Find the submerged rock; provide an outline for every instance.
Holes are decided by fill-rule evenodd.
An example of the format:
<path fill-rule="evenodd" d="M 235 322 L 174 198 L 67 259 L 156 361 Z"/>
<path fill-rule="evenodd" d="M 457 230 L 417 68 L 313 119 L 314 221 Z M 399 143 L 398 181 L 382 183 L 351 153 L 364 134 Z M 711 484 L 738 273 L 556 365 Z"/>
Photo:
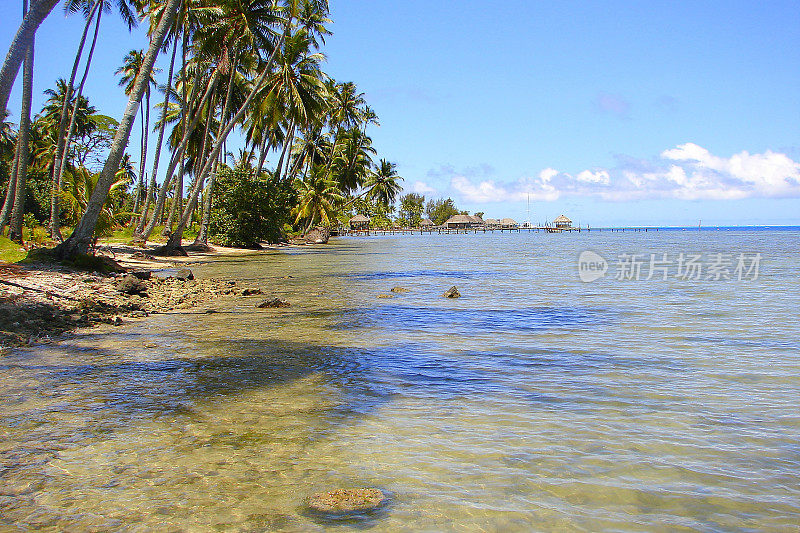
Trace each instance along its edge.
<path fill-rule="evenodd" d="M 385 299 L 387 298 L 391 298 L 394 297 L 390 294 L 379 294 L 378 293 L 377 298 Z"/>
<path fill-rule="evenodd" d="M 359 511 L 369 511 L 377 509 L 386 502 L 388 498 L 381 490 L 373 488 L 359 488 L 357 489 L 342 489 L 314 494 L 308 501 L 308 505 L 312 510 L 320 512 L 338 514 Z"/>
<path fill-rule="evenodd" d="M 242 290 L 242 296 L 245 296 L 258 295 L 262 293 L 261 289 L 255 288 L 246 288 Z"/>
<path fill-rule="evenodd" d="M 444 293 L 443 296 L 447 298 L 458 298 L 461 296 L 456 286 L 453 286 Z"/>
<path fill-rule="evenodd" d="M 265 300 L 261 303 L 255 307 L 262 308 L 279 308 L 290 307 L 290 303 L 286 301 L 276 297 L 271 299 Z"/>
<path fill-rule="evenodd" d="M 391 292 L 396 293 L 404 293 L 409 292 L 409 289 L 402 287 L 398 286 L 391 288 Z"/>

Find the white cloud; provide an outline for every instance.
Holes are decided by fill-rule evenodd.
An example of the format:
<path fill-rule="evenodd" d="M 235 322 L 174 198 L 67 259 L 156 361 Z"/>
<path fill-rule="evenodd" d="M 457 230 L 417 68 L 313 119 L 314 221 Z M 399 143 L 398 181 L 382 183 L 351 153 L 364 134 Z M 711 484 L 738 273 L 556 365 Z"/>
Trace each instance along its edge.
<path fill-rule="evenodd" d="M 584 170 L 576 176 L 577 180 L 588 183 L 595 183 L 597 184 L 608 185 L 610 181 L 610 176 L 608 172 L 604 170 L 600 170 L 595 172 L 592 172 L 588 170 Z"/>
<path fill-rule="evenodd" d="M 412 192 L 425 195 L 426 194 L 437 194 L 438 191 L 434 188 L 426 183 L 421 181 L 416 181 L 412 186 Z"/>
<path fill-rule="evenodd" d="M 639 161 L 626 157 L 617 168 L 584 170 L 574 175 L 561 172 L 549 167 L 542 170 L 537 175 L 506 183 L 488 179 L 473 181 L 463 175 L 453 177 L 450 184 L 463 200 L 472 203 L 485 203 L 522 201 L 529 197 L 538 201 L 552 201 L 564 196 L 592 196 L 613 201 L 666 198 L 689 200 L 724 200 L 750 198 L 800 198 L 800 164 L 784 154 L 768 150 L 760 154 L 754 154 L 744 151 L 726 158 L 714 155 L 708 150 L 693 143 L 687 143 L 664 151 L 652 161 Z"/>

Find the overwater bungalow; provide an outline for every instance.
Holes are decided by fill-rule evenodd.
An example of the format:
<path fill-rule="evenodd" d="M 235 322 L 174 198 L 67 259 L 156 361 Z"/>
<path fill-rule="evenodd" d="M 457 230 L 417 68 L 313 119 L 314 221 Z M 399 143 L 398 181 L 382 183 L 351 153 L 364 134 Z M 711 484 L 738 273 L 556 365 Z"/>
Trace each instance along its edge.
<path fill-rule="evenodd" d="M 429 229 L 435 226 L 435 224 L 428 218 L 424 218 L 426 219 L 421 220 L 420 225 L 421 228 L 425 229 Z"/>
<path fill-rule="evenodd" d="M 445 222 L 445 227 L 448 229 L 463 229 L 472 228 L 476 226 L 474 218 L 467 215 L 458 214 L 453 216 Z"/>
<path fill-rule="evenodd" d="M 369 229 L 371 219 L 368 217 L 360 214 L 353 217 L 349 220 L 349 225 L 351 230 L 365 230 Z"/>
<path fill-rule="evenodd" d="M 518 227 L 518 223 L 514 220 L 510 218 L 504 218 L 500 221 L 501 223 L 501 229 L 517 229 Z"/>
<path fill-rule="evenodd" d="M 487 229 L 499 229 L 501 226 L 501 222 L 499 219 L 487 218 L 484 222 Z"/>
<path fill-rule="evenodd" d="M 554 227 L 562 229 L 567 229 L 572 227 L 572 221 L 564 215 L 562 214 L 554 220 Z"/>

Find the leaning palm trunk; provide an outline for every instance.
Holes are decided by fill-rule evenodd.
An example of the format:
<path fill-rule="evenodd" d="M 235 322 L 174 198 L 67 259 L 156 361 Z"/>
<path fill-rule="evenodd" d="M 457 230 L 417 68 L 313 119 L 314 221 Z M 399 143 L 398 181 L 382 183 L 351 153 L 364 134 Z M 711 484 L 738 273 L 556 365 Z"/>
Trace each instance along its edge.
<path fill-rule="evenodd" d="M 50 176 L 51 182 L 51 207 L 50 230 L 51 238 L 62 240 L 60 229 L 60 197 L 61 187 L 58 181 L 61 166 L 63 162 L 61 155 L 64 149 L 65 136 L 67 125 L 68 111 L 77 72 L 88 32 L 97 9 L 100 4 L 101 0 L 95 0 L 87 18 L 75 58 L 61 109 L 55 154 Z"/>
<path fill-rule="evenodd" d="M 57 157 L 60 161 L 57 169 L 54 169 L 55 175 L 55 188 L 54 192 L 60 195 L 63 185 L 63 177 L 68 159 L 76 122 L 80 101 L 85 83 L 87 79 L 93 56 L 98 36 L 102 13 L 102 9 L 98 11 L 93 37 L 83 75 L 76 94 L 75 101 L 71 114 L 69 125 L 66 136 L 63 142 L 62 152 L 57 153 Z M 60 240 L 60 228 L 56 227 L 56 235 Z"/>
<path fill-rule="evenodd" d="M 23 239 L 22 230 L 23 219 L 27 189 L 26 182 L 29 157 L 29 151 L 28 147 L 29 141 L 33 77 L 34 43 L 34 38 L 32 38 L 25 59 L 23 71 L 23 84 L 22 107 L 20 119 L 18 166 L 13 209 L 11 216 L 9 238 L 13 241 L 21 243 Z M 23 9 L 27 13 L 28 0 L 23 0 Z"/>
<path fill-rule="evenodd" d="M 212 206 L 212 199 L 218 165 L 219 161 L 217 160 L 211 172 L 207 186 L 206 186 L 204 203 L 203 208 L 203 213 L 200 230 L 193 244 L 196 245 L 208 245 L 208 236 L 210 221 L 210 214 Z"/>
<path fill-rule="evenodd" d="M 167 193 L 171 184 L 173 174 L 177 166 L 181 160 L 190 140 L 191 135 L 196 127 L 202 115 L 202 110 L 206 102 L 212 93 L 219 79 L 218 72 L 216 68 L 209 81 L 209 83 L 190 125 L 184 130 L 182 139 L 170 160 L 165 179 L 160 189 L 154 210 L 148 223 L 142 232 L 142 237 L 145 241 L 151 235 L 163 210 L 166 200 Z M 193 93 L 198 84 L 196 79 L 193 89 Z"/>
<path fill-rule="evenodd" d="M 206 178 L 220 153 L 227 136 L 236 124 L 241 120 L 256 94 L 261 90 L 266 80 L 272 63 L 280 46 L 277 46 L 273 52 L 263 71 L 254 83 L 250 93 L 235 115 L 225 125 L 224 118 L 226 113 L 223 113 L 219 131 L 216 138 L 215 143 L 200 173 L 196 178 L 190 193 L 187 197 L 189 201 L 178 226 L 171 236 L 166 246 L 170 248 L 180 247 L 184 230 L 195 206 L 201 189 Z"/>
<path fill-rule="evenodd" d="M 173 45 L 173 48 L 167 80 L 167 85 L 162 109 L 161 120 L 154 159 L 150 185 L 146 190 L 148 191 L 140 219 L 134 233 L 135 238 L 141 238 L 146 222 L 149 206 L 149 199 L 152 191 L 155 191 L 157 186 L 157 174 L 166 126 L 166 117 L 172 80 L 177 49 L 178 40 L 176 35 Z"/>
<path fill-rule="evenodd" d="M 11 213 L 13 207 L 17 180 L 19 157 L 19 138 L 15 146 L 14 157 L 12 171 L 7 186 L 5 199 L 2 210 L 0 213 L 0 233 L 10 219 Z"/>
<path fill-rule="evenodd" d="M 59 0 L 36 0 L 26 14 L 11 44 L 0 73 L 0 119 L 6 115 L 8 101 L 16 78 L 27 52 L 28 48 L 32 45 L 36 31 L 44 19 L 48 16 Z"/>
<path fill-rule="evenodd" d="M 147 86 L 150 82 L 151 71 L 166 36 L 175 19 L 181 0 L 166 0 L 166 5 L 143 61 L 142 67 L 137 77 L 130 95 L 127 107 L 116 133 L 107 160 L 87 205 L 86 211 L 70 237 L 56 248 L 56 256 L 63 258 L 70 258 L 88 251 L 99 215 L 106 200 L 110 189 L 115 180 L 117 171 L 130 135 L 134 119 Z"/>

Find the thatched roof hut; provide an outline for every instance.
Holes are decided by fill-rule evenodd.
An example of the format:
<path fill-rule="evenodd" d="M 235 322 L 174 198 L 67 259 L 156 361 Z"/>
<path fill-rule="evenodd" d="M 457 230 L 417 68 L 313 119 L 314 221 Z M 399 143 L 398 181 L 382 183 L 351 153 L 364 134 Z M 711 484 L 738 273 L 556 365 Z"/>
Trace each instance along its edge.
<path fill-rule="evenodd" d="M 420 225 L 422 227 L 428 227 L 435 226 L 435 224 L 428 218 L 424 218 L 426 219 L 421 220 Z"/>
<path fill-rule="evenodd" d="M 487 218 L 484 222 L 488 229 L 489 228 L 496 228 L 500 227 L 501 223 L 499 219 Z"/>
<path fill-rule="evenodd" d="M 504 218 L 499 222 L 501 223 L 501 227 L 505 229 L 517 228 L 518 226 L 517 222 L 514 220 L 510 218 Z"/>
<path fill-rule="evenodd" d="M 475 226 L 475 223 L 471 216 L 459 214 L 451 217 L 445 222 L 445 227 L 452 229 L 464 229 Z"/>
<path fill-rule="evenodd" d="M 572 221 L 564 215 L 562 214 L 554 220 L 554 223 L 555 227 L 560 228 L 567 228 L 571 227 Z"/>
<path fill-rule="evenodd" d="M 360 214 L 353 217 L 349 220 L 349 224 L 351 229 L 364 229 L 369 228 L 370 220 L 372 220 L 368 217 Z"/>
<path fill-rule="evenodd" d="M 468 215 L 469 217 L 472 221 L 474 225 L 479 226 L 483 226 L 485 223 L 483 219 L 479 216 L 475 215 Z"/>

